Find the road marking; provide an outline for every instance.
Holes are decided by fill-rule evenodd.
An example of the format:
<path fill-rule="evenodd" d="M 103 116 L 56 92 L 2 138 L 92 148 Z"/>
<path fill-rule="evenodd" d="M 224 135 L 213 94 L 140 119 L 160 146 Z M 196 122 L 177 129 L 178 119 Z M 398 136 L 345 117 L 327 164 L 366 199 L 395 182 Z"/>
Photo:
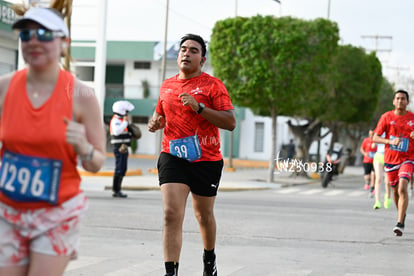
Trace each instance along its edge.
<path fill-rule="evenodd" d="M 357 196 L 365 195 L 367 193 L 364 191 L 354 191 L 350 193 L 349 192 L 348 196 L 356 197 Z"/>
<path fill-rule="evenodd" d="M 155 271 L 160 270 L 160 267 L 159 262 L 150 261 L 146 261 L 138 264 L 135 264 L 126 268 L 121 269 L 116 271 L 106 273 L 102 276 L 122 276 L 141 275 L 145 275 L 149 273 L 151 273 Z"/>
<path fill-rule="evenodd" d="M 302 189 L 296 188 L 283 188 L 285 189 L 281 189 L 276 192 L 278 193 L 285 194 L 289 194 L 297 192 L 298 192 Z"/>
<path fill-rule="evenodd" d="M 309 190 L 298 193 L 300 194 L 307 195 L 311 195 L 321 193 L 323 192 L 323 190 L 313 189 L 311 190 Z"/>
<path fill-rule="evenodd" d="M 375 274 L 361 273 L 363 274 L 359 273 L 347 273 L 343 275 L 346 276 L 383 276 L 383 274 Z"/>
<path fill-rule="evenodd" d="M 314 189 L 294 188 L 282 188 L 274 191 L 275 193 L 280 194 L 294 194 L 306 196 L 317 195 L 332 197 L 342 195 L 340 196 L 355 197 L 359 197 L 364 196 L 368 193 L 366 191 L 356 190 L 356 191 L 345 189 L 334 189 L 330 190 L 324 189 Z"/>
<path fill-rule="evenodd" d="M 329 196 L 335 196 L 341 194 L 345 193 L 344 192 L 343 190 L 333 190 L 331 191 L 325 192 L 324 195 Z"/>
<path fill-rule="evenodd" d="M 94 257 L 87 257 L 81 256 L 76 259 L 76 260 L 69 262 L 68 266 L 65 271 L 69 271 L 74 270 L 85 267 L 91 265 L 97 264 L 103 261 L 108 258 Z"/>

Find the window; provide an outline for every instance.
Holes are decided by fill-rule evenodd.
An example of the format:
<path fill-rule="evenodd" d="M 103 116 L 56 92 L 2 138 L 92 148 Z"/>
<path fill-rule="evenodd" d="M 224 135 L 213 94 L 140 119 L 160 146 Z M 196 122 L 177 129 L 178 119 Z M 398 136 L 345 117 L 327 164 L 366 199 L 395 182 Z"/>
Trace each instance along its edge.
<path fill-rule="evenodd" d="M 149 62 L 134 62 L 134 69 L 151 69 L 151 63 Z"/>
<path fill-rule="evenodd" d="M 255 123 L 254 142 L 254 152 L 264 152 L 264 123 L 262 122 L 257 122 Z"/>
<path fill-rule="evenodd" d="M 125 69 L 124 65 L 110 64 L 106 66 L 106 76 L 105 74 L 106 80 L 105 79 L 106 97 L 108 98 L 120 98 L 124 97 L 124 84 L 123 86 L 124 80 Z"/>

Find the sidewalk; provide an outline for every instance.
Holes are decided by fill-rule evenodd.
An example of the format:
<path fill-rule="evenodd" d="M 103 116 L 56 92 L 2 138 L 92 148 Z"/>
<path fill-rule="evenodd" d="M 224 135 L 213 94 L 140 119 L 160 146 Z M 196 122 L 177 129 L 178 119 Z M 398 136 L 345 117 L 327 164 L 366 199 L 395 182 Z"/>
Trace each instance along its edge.
<path fill-rule="evenodd" d="M 320 184 L 319 179 L 291 176 L 291 173 L 281 170 L 275 170 L 274 183 L 268 183 L 268 161 L 262 161 L 233 159 L 233 171 L 228 169 L 228 160 L 225 160 L 225 164 L 220 184 L 219 190 L 224 191 L 251 190 L 279 188 L 289 186 L 309 184 Z M 150 155 L 130 155 L 128 166 L 128 172 L 123 181 L 122 190 L 154 190 L 159 189 L 158 180 L 158 176 L 156 172 L 156 156 Z M 104 165 L 101 171 L 96 174 L 92 174 L 79 169 L 82 177 L 82 189 L 87 190 L 111 190 L 114 167 L 114 159 L 112 154 L 108 154 Z M 357 167 L 349 166 L 345 168 L 344 175 L 363 175 L 362 167 Z"/>

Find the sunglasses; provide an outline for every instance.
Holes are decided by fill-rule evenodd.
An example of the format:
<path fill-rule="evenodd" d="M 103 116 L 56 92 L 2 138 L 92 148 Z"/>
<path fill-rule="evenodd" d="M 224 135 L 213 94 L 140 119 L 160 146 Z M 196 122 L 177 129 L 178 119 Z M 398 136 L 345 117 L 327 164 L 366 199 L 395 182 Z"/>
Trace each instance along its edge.
<path fill-rule="evenodd" d="M 35 35 L 36 33 L 37 40 L 43 42 L 48 42 L 52 41 L 55 37 L 64 37 L 63 33 L 59 31 L 53 31 L 40 28 L 38 29 L 26 29 L 20 30 L 19 36 L 22 42 L 26 42 L 30 41 L 34 33 Z"/>

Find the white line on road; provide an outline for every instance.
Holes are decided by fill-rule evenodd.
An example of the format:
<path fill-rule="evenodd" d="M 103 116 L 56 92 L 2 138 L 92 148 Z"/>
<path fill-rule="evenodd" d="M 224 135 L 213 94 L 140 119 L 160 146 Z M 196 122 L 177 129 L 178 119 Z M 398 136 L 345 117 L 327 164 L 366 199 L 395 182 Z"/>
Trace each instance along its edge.
<path fill-rule="evenodd" d="M 325 193 L 324 194 L 324 195 L 329 196 L 335 196 L 341 194 L 345 193 L 344 192 L 343 190 L 331 190 L 333 191 L 329 191 Z"/>
<path fill-rule="evenodd" d="M 301 191 L 300 190 L 299 188 L 285 188 L 283 189 L 278 190 L 275 192 L 282 194 L 289 194 L 297 192 Z"/>

